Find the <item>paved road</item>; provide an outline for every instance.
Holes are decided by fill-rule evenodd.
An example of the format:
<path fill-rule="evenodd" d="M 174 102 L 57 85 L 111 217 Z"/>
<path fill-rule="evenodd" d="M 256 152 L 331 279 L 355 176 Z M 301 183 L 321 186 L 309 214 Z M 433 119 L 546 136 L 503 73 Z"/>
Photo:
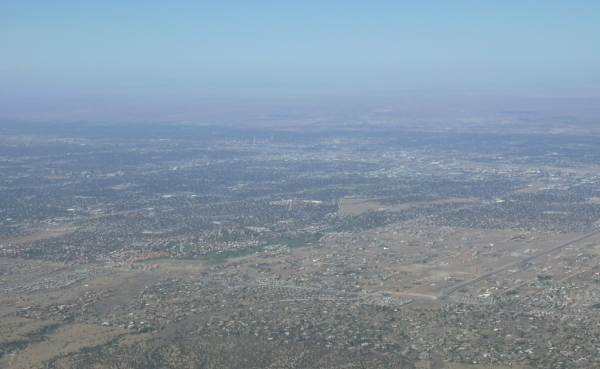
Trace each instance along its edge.
<path fill-rule="evenodd" d="M 479 276 L 473 279 L 462 282 L 442 290 L 438 295 L 438 299 L 444 299 L 446 298 L 458 290 L 486 279 L 492 276 L 512 268 L 520 266 L 538 258 L 572 245 L 576 243 L 592 237 L 600 233 L 600 229 L 596 229 L 577 238 L 549 249 L 538 252 L 524 259 L 518 260 Z"/>

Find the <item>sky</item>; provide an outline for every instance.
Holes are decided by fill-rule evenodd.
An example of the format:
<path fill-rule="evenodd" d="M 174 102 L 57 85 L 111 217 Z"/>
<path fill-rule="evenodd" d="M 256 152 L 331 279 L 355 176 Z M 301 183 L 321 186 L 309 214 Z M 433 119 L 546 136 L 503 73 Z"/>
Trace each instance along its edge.
<path fill-rule="evenodd" d="M 600 0 L 409 1 L 324 1 L 225 1 L 138 1 L 57 1 L 3 0 L 0 5 L 0 109 L 60 109 L 78 101 L 88 104 L 110 101 L 153 102 L 210 98 L 227 99 L 316 97 L 323 96 L 434 95 L 588 97 L 600 97 Z"/>

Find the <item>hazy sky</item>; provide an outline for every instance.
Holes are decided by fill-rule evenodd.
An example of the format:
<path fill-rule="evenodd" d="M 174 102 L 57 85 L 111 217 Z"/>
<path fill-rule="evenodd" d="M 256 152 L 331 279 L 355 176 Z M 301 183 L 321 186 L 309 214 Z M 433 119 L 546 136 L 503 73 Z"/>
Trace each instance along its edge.
<path fill-rule="evenodd" d="M 2 0 L 0 4 L 0 98 L 18 102 L 50 102 L 54 99 L 84 98 L 101 99 L 215 96 L 220 97 L 389 94 L 483 94 L 537 96 L 600 96 L 600 1 L 596 0 L 409 1 L 284 1 L 150 1 L 61 1 Z"/>

